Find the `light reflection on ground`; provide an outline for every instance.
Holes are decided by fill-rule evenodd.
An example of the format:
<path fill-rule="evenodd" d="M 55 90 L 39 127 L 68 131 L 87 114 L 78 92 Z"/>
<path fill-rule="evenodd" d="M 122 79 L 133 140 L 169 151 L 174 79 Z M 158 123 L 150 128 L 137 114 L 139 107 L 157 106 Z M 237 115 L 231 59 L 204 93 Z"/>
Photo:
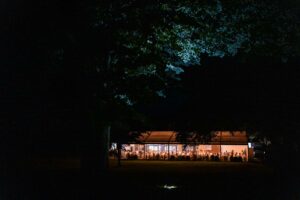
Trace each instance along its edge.
<path fill-rule="evenodd" d="M 163 189 L 172 190 L 178 188 L 178 186 L 176 185 L 171 185 L 173 184 L 167 185 L 169 184 L 165 184 L 163 185 L 159 185 L 158 187 Z"/>

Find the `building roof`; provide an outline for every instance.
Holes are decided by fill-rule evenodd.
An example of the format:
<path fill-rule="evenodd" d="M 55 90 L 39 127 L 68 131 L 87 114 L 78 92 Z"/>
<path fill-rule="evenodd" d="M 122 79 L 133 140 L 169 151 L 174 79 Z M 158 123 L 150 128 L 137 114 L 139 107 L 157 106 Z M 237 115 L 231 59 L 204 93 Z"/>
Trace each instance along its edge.
<path fill-rule="evenodd" d="M 177 143 L 176 139 L 176 135 L 177 133 L 173 131 L 148 131 L 146 132 L 141 134 L 141 135 L 138 139 L 139 142 L 146 143 Z"/>
<path fill-rule="evenodd" d="M 247 136 L 246 131 L 212 131 L 211 134 L 211 139 L 204 143 L 213 144 L 224 144 L 222 145 L 231 144 L 247 144 L 248 140 Z M 148 131 L 143 133 L 137 138 L 137 142 L 140 143 L 158 143 L 162 144 L 173 143 L 183 143 L 179 140 L 177 140 L 177 135 L 178 133 L 174 131 Z M 196 140 L 195 139 L 195 133 L 194 135 L 192 131 L 190 137 L 187 138 L 186 143 L 203 143 Z"/>
<path fill-rule="evenodd" d="M 246 132 L 246 131 L 213 131 L 214 137 L 211 138 L 211 142 L 213 143 L 230 144 L 247 144 L 248 142 L 248 138 Z"/>

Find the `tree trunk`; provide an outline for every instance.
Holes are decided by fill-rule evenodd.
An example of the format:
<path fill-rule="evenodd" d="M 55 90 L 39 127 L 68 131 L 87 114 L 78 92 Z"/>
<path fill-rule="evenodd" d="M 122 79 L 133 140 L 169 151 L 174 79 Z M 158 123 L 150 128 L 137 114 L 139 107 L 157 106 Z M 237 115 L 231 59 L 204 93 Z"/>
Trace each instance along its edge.
<path fill-rule="evenodd" d="M 93 132 L 92 130 L 91 136 L 87 138 L 86 143 L 84 146 L 81 162 L 81 168 L 86 175 L 91 175 L 93 176 L 103 174 L 106 172 L 109 166 L 109 160 L 108 153 L 109 149 L 110 129 L 110 125 L 103 125 L 99 127 L 96 127 Z"/>
<path fill-rule="evenodd" d="M 102 86 L 98 88 L 93 95 L 94 96 L 91 101 L 87 100 L 87 114 L 91 120 L 88 122 L 90 130 L 87 130 L 88 132 L 85 139 L 84 149 L 83 150 L 81 167 L 83 171 L 92 176 L 96 175 L 105 174 L 109 166 L 109 150 L 110 130 L 111 128 L 110 123 L 113 118 L 111 111 L 112 106 L 107 99 L 103 98 L 107 95 L 109 95 L 108 88 L 108 82 L 104 81 Z M 110 70 L 113 51 L 108 52 L 105 68 L 106 72 Z"/>
<path fill-rule="evenodd" d="M 99 168 L 102 170 L 107 170 L 109 166 L 109 157 L 108 155 L 109 151 L 110 135 L 110 129 L 111 129 L 110 125 L 106 125 L 106 126 L 101 127 L 99 134 L 100 135 L 99 144 L 100 149 L 99 154 L 100 152 L 99 163 Z"/>
<path fill-rule="evenodd" d="M 118 167 L 121 167 L 121 156 L 122 144 L 121 143 L 117 143 L 117 155 L 118 163 Z"/>

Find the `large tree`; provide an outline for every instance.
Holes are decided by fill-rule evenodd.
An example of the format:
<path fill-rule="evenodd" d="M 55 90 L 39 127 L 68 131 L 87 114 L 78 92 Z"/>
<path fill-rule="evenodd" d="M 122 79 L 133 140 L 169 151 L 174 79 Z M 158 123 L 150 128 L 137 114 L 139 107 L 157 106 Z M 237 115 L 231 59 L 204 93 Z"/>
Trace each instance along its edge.
<path fill-rule="evenodd" d="M 245 57 L 251 55 L 252 58 L 256 56 L 272 57 L 285 62 L 291 57 L 299 55 L 299 47 L 293 43 L 299 41 L 299 27 L 297 23 L 298 17 L 294 8 L 286 7 L 278 2 L 264 1 L 235 1 L 231 2 L 213 1 L 175 1 L 161 1 L 151 2 L 127 1 L 101 2 L 96 8 L 96 18 L 92 25 L 94 30 L 100 33 L 103 47 L 101 57 L 95 56 L 95 62 L 88 69 L 97 74 L 95 78 L 100 82 L 95 91 L 96 104 L 103 108 L 110 108 L 115 106 L 112 102 L 122 101 L 130 107 L 136 103 L 152 97 L 153 95 L 164 96 L 164 91 L 171 78 L 179 80 L 179 75 L 188 67 L 201 65 L 201 59 L 203 55 L 222 58 L 239 54 Z M 115 116 L 111 116 L 104 124 L 109 125 Z M 98 111 L 98 113 L 107 113 L 109 109 L 104 112 Z"/>

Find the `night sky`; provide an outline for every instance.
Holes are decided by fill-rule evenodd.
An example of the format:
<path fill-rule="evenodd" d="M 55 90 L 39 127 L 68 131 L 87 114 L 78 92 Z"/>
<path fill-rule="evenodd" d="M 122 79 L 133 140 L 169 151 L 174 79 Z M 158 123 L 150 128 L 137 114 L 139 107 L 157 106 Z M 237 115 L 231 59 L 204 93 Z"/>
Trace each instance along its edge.
<path fill-rule="evenodd" d="M 298 123 L 297 119 L 299 108 L 299 104 L 297 99 L 299 99 L 299 73 L 297 69 L 297 62 L 286 64 L 280 64 L 265 60 L 257 61 L 240 62 L 235 58 L 229 59 L 211 59 L 199 67 L 186 69 L 186 73 L 182 75 L 183 85 L 181 88 L 170 90 L 170 96 L 160 103 L 152 105 L 148 110 L 151 115 L 159 121 L 169 121 L 170 124 L 175 124 L 181 128 L 186 128 L 191 129 L 205 127 L 228 129 L 241 129 L 245 128 L 250 129 L 254 128 L 261 129 L 276 129 L 285 127 L 287 129 L 294 129 Z"/>

